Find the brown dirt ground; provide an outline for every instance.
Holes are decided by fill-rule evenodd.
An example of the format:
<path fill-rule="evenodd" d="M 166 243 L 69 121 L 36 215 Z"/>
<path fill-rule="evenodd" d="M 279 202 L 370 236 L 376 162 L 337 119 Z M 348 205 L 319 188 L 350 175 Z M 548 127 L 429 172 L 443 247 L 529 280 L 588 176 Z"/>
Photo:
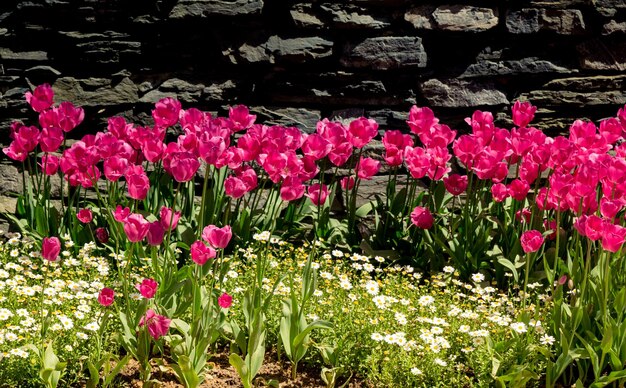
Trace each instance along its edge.
<path fill-rule="evenodd" d="M 291 380 L 291 364 L 287 361 L 278 362 L 275 353 L 267 354 L 264 363 L 255 381 L 256 385 L 261 387 L 266 386 L 269 381 L 274 380 L 278 381 L 280 388 L 294 388 L 298 387 L 315 388 L 325 388 L 326 386 L 320 376 L 320 371 L 303 365 L 299 365 L 297 380 Z M 199 387 L 206 388 L 224 388 L 243 387 L 235 369 L 229 364 L 228 353 L 222 352 L 210 358 L 208 370 L 205 374 L 205 380 Z M 153 362 L 152 379 L 157 381 L 156 386 L 163 388 L 175 388 L 184 387 L 177 379 L 173 370 L 167 365 L 158 365 Z M 121 373 L 123 387 L 141 388 L 143 386 L 139 374 L 139 365 L 135 360 L 131 360 Z M 353 377 L 346 388 L 367 388 L 368 384 Z"/>

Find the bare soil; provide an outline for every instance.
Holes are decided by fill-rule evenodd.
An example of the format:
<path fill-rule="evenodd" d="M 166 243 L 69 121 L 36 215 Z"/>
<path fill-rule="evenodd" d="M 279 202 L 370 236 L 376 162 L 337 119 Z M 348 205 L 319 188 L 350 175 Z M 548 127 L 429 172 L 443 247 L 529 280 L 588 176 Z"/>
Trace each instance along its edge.
<path fill-rule="evenodd" d="M 275 353 L 267 356 L 258 376 L 255 380 L 256 386 L 269 386 L 269 381 L 275 380 L 280 388 L 294 388 L 298 387 L 317 388 L 325 388 L 326 384 L 321 379 L 319 370 L 299 364 L 297 380 L 291 380 L 291 364 L 287 361 L 278 362 Z M 205 380 L 199 387 L 206 388 L 222 388 L 243 387 L 236 371 L 228 362 L 228 353 L 224 352 L 213 356 L 210 360 L 208 370 L 205 374 Z M 152 380 L 156 380 L 155 386 L 165 388 L 175 388 L 184 387 L 177 379 L 173 369 L 166 364 L 160 366 L 154 361 L 152 372 Z M 121 372 L 121 379 L 124 387 L 139 388 L 143 387 L 139 372 L 139 365 L 135 360 L 131 360 Z M 346 388 L 367 388 L 368 384 L 353 377 Z M 344 382 L 340 381 L 340 385 Z"/>

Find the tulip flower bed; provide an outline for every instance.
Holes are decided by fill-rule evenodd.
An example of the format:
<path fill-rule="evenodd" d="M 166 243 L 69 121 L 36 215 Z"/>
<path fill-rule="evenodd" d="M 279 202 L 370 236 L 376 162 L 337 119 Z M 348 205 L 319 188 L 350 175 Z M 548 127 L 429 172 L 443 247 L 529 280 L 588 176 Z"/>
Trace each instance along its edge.
<path fill-rule="evenodd" d="M 52 388 L 69 378 L 109 387 L 129 359 L 138 365 L 140 378 L 146 385 L 154 381 L 154 359 L 165 360 L 183 386 L 197 387 L 208 373 L 207 364 L 217 345 L 229 343 L 229 361 L 245 387 L 252 387 L 270 348 L 279 353 L 296 380 L 301 363 L 317 364 L 328 387 L 354 374 L 373 385 L 522 385 L 626 384 L 626 284 L 624 255 L 626 188 L 626 107 L 598 125 L 577 119 L 566 136 L 550 137 L 530 125 L 537 107 L 517 101 L 512 109 L 514 128 L 496 128 L 492 113 L 477 111 L 466 120 L 471 130 L 463 136 L 440 122 L 429 108 L 411 107 L 407 122 L 411 133 L 391 130 L 380 133 L 376 121 L 362 117 L 346 122 L 323 119 L 311 135 L 296 128 L 260 125 L 244 106 L 231 107 L 228 118 L 215 117 L 166 97 L 154 106 L 152 127 L 137 126 L 120 117 L 110 118 L 106 130 L 67 145 L 66 135 L 84 120 L 83 110 L 67 101 L 53 106 L 53 90 L 43 84 L 25 97 L 39 117 L 39 127 L 16 123 L 11 127 L 11 144 L 2 151 L 23 166 L 23 188 L 14 214 L 6 215 L 23 235 L 34 240 L 29 252 L 15 251 L 46 273 L 34 274 L 43 285 L 26 287 L 36 330 L 23 345 L 4 352 L 30 360 L 41 383 Z M 106 260 L 97 260 L 96 270 L 107 265 L 106 280 L 89 277 L 85 268 L 77 268 L 75 282 L 98 303 L 93 322 L 100 340 L 72 354 L 85 354 L 84 363 L 68 362 L 65 345 L 77 345 L 54 334 L 54 328 L 69 324 L 70 312 L 44 314 L 51 274 L 67 265 L 63 248 L 75 244 L 67 253 L 81 263 L 97 246 Z M 357 207 L 359 188 L 385 168 L 388 184 L 374 200 Z M 385 148 L 380 160 L 369 156 L 367 147 L 379 135 Z M 58 208 L 51 200 L 53 174 L 64 182 Z M 23 312 L 0 310 L 8 317 L 22 316 Z"/>

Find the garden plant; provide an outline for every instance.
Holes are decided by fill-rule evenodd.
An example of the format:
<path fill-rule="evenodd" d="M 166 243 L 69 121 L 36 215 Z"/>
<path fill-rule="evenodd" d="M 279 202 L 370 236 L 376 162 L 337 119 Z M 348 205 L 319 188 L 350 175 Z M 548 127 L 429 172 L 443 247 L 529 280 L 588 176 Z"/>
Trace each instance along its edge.
<path fill-rule="evenodd" d="M 279 384 L 263 377 L 263 363 L 275 358 L 296 382 L 303 365 L 317 370 L 325 386 L 572 386 L 623 386 L 626 381 L 626 281 L 624 256 L 626 189 L 626 107 L 597 124 L 577 119 L 566 134 L 552 138 L 530 124 L 537 108 L 527 101 L 513 104 L 511 129 L 498 128 L 491 113 L 476 110 L 466 121 L 469 127 L 462 135 L 439 121 L 430 108 L 412 106 L 407 117 L 408 130 L 379 131 L 376 121 L 363 117 L 347 120 L 321 120 L 311 135 L 293 127 L 262 125 L 243 105 L 231 107 L 228 117 L 216 117 L 167 97 L 154 105 L 152 126 L 140 126 L 112 116 L 105 130 L 70 141 L 70 133 L 84 120 L 84 111 L 70 102 L 54 103 L 53 89 L 45 83 L 24 96 L 38 116 L 38 126 L 16 121 L 11 127 L 11 144 L 2 151 L 22 167 L 22 188 L 14 214 L 6 214 L 16 231 L 0 245 L 0 381 L 10 386 L 117 386 L 128 382 L 124 374 L 132 363 L 145 387 L 158 383 L 164 369 L 172 372 L 184 387 L 200 387 L 214 371 L 212 360 L 224 353 L 245 387 Z M 374 200 L 361 203 L 359 191 L 363 182 L 386 173 L 387 185 Z M 371 144 L 380 140 L 385 151 L 373 156 Z"/>

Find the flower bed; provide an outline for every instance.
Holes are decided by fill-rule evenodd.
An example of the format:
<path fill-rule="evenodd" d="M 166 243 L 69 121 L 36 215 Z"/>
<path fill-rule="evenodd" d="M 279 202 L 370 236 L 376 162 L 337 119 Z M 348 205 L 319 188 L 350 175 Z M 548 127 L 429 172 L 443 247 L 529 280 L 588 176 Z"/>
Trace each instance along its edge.
<path fill-rule="evenodd" d="M 43 272 L 8 282 L 9 288 L 23 287 L 1 305 L 0 316 L 11 320 L 3 339 L 24 344 L 7 348 L 9 379 L 29 374 L 50 388 L 76 380 L 107 386 L 131 359 L 145 385 L 154 381 L 154 359 L 164 360 L 184 386 L 200 386 L 216 346 L 229 343 L 229 361 L 245 387 L 252 387 L 270 348 L 287 360 L 294 382 L 303 363 L 318 366 L 328 387 L 355 374 L 373 385 L 459 385 L 592 384 L 626 383 L 626 344 L 624 258 L 626 187 L 625 107 L 598 125 L 577 119 L 566 136 L 550 137 L 530 125 L 536 109 L 528 102 L 515 102 L 512 129 L 497 128 L 490 112 L 477 111 L 467 120 L 472 132 L 458 136 L 427 108 L 412 107 L 407 117 L 411 134 L 394 131 L 379 133 L 376 121 L 361 117 L 346 123 L 325 119 L 308 135 L 295 128 L 260 125 L 244 106 L 231 107 L 228 118 L 215 117 L 166 97 L 155 105 L 152 128 L 137 126 L 119 117 L 109 118 L 107 130 L 66 145 L 66 135 L 84 120 L 83 110 L 67 102 L 54 106 L 52 89 L 44 84 L 25 96 L 38 115 L 41 128 L 14 123 L 6 155 L 23 164 L 23 191 L 9 220 L 34 242 L 17 253 Z M 96 340 L 74 352 L 75 304 L 90 306 Z M 359 188 L 385 167 L 388 185 L 374 200 L 357 207 Z M 47 298 L 63 280 L 87 290 L 73 302 Z M 51 178 L 54 174 L 62 177 L 61 208 L 51 206 Z M 367 145 L 381 135 L 385 153 L 379 158 L 368 156 Z M 22 338 L 15 332 L 22 317 L 37 330 Z M 14 263 L 7 253 L 7 276 L 25 263 Z M 65 307 L 28 320 L 59 301 Z M 13 311 L 20 296 L 33 310 Z M 104 257 L 87 264 L 96 246 Z M 54 335 L 61 326 L 73 333 L 68 337 Z M 82 353 L 86 358 L 70 363 L 69 358 Z M 194 183 L 201 172 L 201 188 Z"/>

